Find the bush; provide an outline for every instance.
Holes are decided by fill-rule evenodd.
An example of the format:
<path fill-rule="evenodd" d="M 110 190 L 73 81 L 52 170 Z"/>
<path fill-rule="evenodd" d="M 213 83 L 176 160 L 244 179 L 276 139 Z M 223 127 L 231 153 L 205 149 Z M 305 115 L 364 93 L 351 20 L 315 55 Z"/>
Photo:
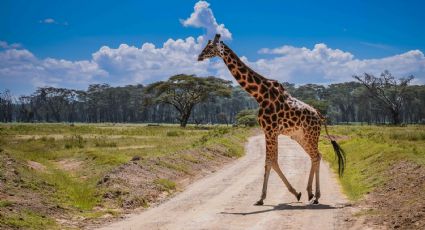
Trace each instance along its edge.
<path fill-rule="evenodd" d="M 240 125 L 249 126 L 251 127 L 257 125 L 257 114 L 258 114 L 257 110 L 241 110 L 236 116 L 237 124 Z"/>
<path fill-rule="evenodd" d="M 238 125 L 244 125 L 245 127 L 250 126 L 248 127 L 252 127 L 258 124 L 257 121 L 257 116 L 253 115 L 246 115 L 242 117 L 241 117 L 238 119 L 237 120 Z"/>

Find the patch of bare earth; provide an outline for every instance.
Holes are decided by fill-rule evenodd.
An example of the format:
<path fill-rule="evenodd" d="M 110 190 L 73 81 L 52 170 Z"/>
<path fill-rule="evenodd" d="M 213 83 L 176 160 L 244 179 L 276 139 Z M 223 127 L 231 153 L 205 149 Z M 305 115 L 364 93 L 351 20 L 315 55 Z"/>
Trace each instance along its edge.
<path fill-rule="evenodd" d="M 216 147 L 183 151 L 170 156 L 160 157 L 149 159 L 142 158 L 135 156 L 131 161 L 116 168 L 106 175 L 98 182 L 98 186 L 102 187 L 105 192 L 102 197 L 102 206 L 115 209 L 122 213 L 132 213 L 136 210 L 140 211 L 148 207 L 156 206 L 168 198 L 177 191 L 181 191 L 186 186 L 196 179 L 200 178 L 220 168 L 226 163 L 232 161 L 233 158 L 227 156 L 226 148 Z M 99 224 L 103 224 L 107 221 L 111 222 L 115 219 L 108 215 L 107 217 L 93 220 L 88 220 L 84 225 L 87 227 L 93 227 Z M 165 179 L 174 182 L 176 185 L 175 189 L 165 190 L 161 185 L 156 182 L 159 179 Z"/>
<path fill-rule="evenodd" d="M 34 170 L 43 172 L 47 169 L 46 168 L 43 164 L 33 161 L 27 161 L 28 167 Z"/>
<path fill-rule="evenodd" d="M 394 229 L 425 229 L 425 167 L 411 162 L 404 161 L 393 165 L 386 175 L 390 178 L 383 186 L 370 193 L 365 200 L 360 203 L 361 207 L 368 210 L 369 214 L 365 216 L 365 223 L 373 226 Z"/>
<path fill-rule="evenodd" d="M 329 135 L 329 137 L 326 135 L 321 136 L 326 139 L 330 140 L 329 138 L 330 136 L 331 140 L 339 141 L 343 141 L 351 139 L 349 138 L 351 137 L 344 135 Z"/>
<path fill-rule="evenodd" d="M 21 162 L 13 158 L 6 152 L 0 152 L 0 200 L 9 204 L 7 205 L 0 206 L 0 219 L 18 215 L 23 212 L 29 210 L 39 215 L 44 218 L 49 217 L 56 219 L 70 219 L 70 215 L 66 214 L 66 210 L 62 207 L 53 203 L 49 199 L 54 192 L 53 186 L 45 182 L 40 180 L 34 176 L 22 174 L 19 168 L 26 167 L 30 170 L 39 171 L 45 171 L 45 166 L 35 161 Z M 1 220 L 0 223 L 0 229 L 10 229 L 13 227 L 5 225 Z"/>
<path fill-rule="evenodd" d="M 59 168 L 65 171 L 70 172 L 74 172 L 78 170 L 81 167 L 82 161 L 74 159 L 64 159 L 62 160 L 56 162 L 56 163 Z"/>

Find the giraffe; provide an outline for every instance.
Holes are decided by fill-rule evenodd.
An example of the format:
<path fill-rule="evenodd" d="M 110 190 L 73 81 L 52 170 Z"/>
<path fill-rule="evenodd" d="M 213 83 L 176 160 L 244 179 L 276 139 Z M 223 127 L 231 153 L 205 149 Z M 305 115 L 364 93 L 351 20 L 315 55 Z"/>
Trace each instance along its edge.
<path fill-rule="evenodd" d="M 339 175 L 342 176 L 345 165 L 345 156 L 343 151 L 333 138 L 329 134 L 326 126 L 325 119 L 315 108 L 291 96 L 283 86 L 276 80 L 268 79 L 257 73 L 240 60 L 240 59 L 231 49 L 220 40 L 220 34 L 216 34 L 213 41 L 209 40 L 207 44 L 198 57 L 198 61 L 202 61 L 209 58 L 218 57 L 222 58 L 231 73 L 242 88 L 255 98 L 259 105 L 258 118 L 258 122 L 265 134 L 266 148 L 265 169 L 261 197 L 254 205 L 263 205 L 267 192 L 267 186 L 270 172 L 272 168 L 279 176 L 288 189 L 296 198 L 299 202 L 302 193 L 297 191 L 287 179 L 278 164 L 278 137 L 280 134 L 289 136 L 299 144 L 311 158 L 311 167 L 307 185 L 308 201 L 314 204 L 319 204 L 320 192 L 319 173 L 321 154 L 318 149 L 318 142 L 321 130 L 321 125 L 324 124 L 326 133 L 331 142 L 338 160 L 339 170 Z M 315 177 L 315 195 L 312 191 L 313 177 Z"/>

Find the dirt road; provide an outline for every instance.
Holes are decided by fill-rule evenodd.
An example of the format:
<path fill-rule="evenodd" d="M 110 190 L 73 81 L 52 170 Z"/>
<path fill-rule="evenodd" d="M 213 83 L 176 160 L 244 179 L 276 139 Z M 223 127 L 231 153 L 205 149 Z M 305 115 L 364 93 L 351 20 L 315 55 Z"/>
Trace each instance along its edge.
<path fill-rule="evenodd" d="M 263 206 L 252 205 L 259 199 L 262 186 L 265 154 L 264 137 L 262 135 L 249 138 L 246 148 L 246 156 L 218 171 L 188 186 L 185 191 L 168 201 L 156 207 L 139 214 L 132 215 L 121 221 L 105 227 L 102 229 L 340 229 L 342 222 L 343 205 L 346 201 L 334 176 L 330 171 L 326 163 L 322 161 L 321 174 L 321 205 L 310 205 L 307 201 L 306 189 L 308 173 L 310 168 L 310 161 L 307 155 L 298 144 L 286 137 L 279 137 L 279 161 L 282 169 L 288 179 L 297 190 L 302 192 L 301 202 L 297 202 L 294 196 L 290 194 L 276 173 L 272 170 L 269 181 L 267 198 Z"/>

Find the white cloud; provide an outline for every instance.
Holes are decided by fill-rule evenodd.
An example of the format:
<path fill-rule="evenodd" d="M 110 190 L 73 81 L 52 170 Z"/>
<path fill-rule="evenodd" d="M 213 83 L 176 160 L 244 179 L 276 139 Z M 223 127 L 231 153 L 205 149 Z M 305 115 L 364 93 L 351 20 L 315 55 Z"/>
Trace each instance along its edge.
<path fill-rule="evenodd" d="M 56 19 L 50 18 L 46 18 L 44 19 L 39 21 L 39 23 L 48 24 L 56 24 L 58 23 L 54 20 Z"/>
<path fill-rule="evenodd" d="M 106 72 L 99 68 L 95 62 L 85 60 L 72 62 L 72 61 L 49 58 L 43 59 L 39 59 L 33 55 L 30 51 L 26 50 L 11 49 L 0 52 L 0 82 L 6 85 L 3 87 L 16 88 L 20 84 L 20 86 L 26 88 L 31 92 L 35 87 L 44 86 L 73 87 L 80 88 L 86 88 L 88 82 L 92 82 L 97 77 L 107 76 Z"/>
<path fill-rule="evenodd" d="M 122 43 L 118 48 L 113 48 L 106 46 L 101 47 L 98 51 L 94 52 L 90 60 L 72 61 L 50 58 L 40 59 L 27 50 L 23 50 L 11 49 L 0 52 L 0 81 L 2 88 L 9 85 L 16 84 L 16 81 L 22 81 L 31 92 L 35 86 L 36 87 L 48 85 L 84 89 L 90 84 L 97 83 L 107 83 L 113 85 L 136 84 L 144 84 L 167 79 L 173 75 L 182 73 L 191 74 L 202 76 L 212 75 L 216 71 L 211 66 L 211 61 L 197 62 L 197 56 L 202 48 L 203 38 L 201 35 L 196 41 L 193 37 L 189 37 L 184 40 L 180 39 L 175 40 L 169 39 L 160 47 L 156 47 L 151 43 L 145 43 L 140 47 L 130 46 Z"/>
<path fill-rule="evenodd" d="M 181 73 L 203 75 L 207 75 L 209 62 L 197 62 L 197 56 L 201 49 L 202 37 L 199 37 L 196 41 L 193 37 L 189 37 L 184 40 L 180 39 L 175 40 L 169 39 L 164 43 L 162 47 L 156 47 L 151 43 L 145 43 L 139 48 L 123 44 L 115 49 L 105 46 L 93 54 L 93 62 L 97 63 L 99 67 L 106 71 L 111 75 L 117 78 L 116 80 L 125 84 L 144 83 L 163 80 L 173 75 Z"/>
<path fill-rule="evenodd" d="M 39 20 L 39 23 L 44 24 L 52 24 L 66 26 L 70 25 L 67 23 L 69 22 L 64 21 L 66 22 L 59 22 L 56 20 L 52 18 L 46 18 L 42 20 Z"/>
<path fill-rule="evenodd" d="M 352 76 L 357 74 L 370 73 L 378 75 L 384 70 L 388 70 L 396 76 L 402 77 L 413 74 L 417 78 L 417 82 L 425 83 L 425 61 L 424 54 L 418 50 L 413 50 L 397 55 L 376 59 L 356 59 L 353 54 L 337 49 L 332 49 L 321 43 L 315 45 L 313 49 L 309 49 L 304 47 L 300 48 L 291 46 L 284 46 L 272 49 L 266 48 L 260 50 L 259 53 L 266 54 L 276 54 L 276 56 L 266 59 L 261 59 L 250 63 L 253 67 L 268 76 L 282 81 L 286 81 L 298 83 L 305 83 L 309 82 L 316 83 L 329 83 L 347 81 L 353 80 Z"/>
<path fill-rule="evenodd" d="M 22 45 L 18 43 L 14 43 L 10 44 L 8 42 L 4 41 L 1 41 L 0 39 L 0 48 L 5 49 L 12 49 L 21 48 Z"/>
<path fill-rule="evenodd" d="M 209 8 L 210 4 L 205 1 L 198 1 L 194 7 L 194 12 L 190 16 L 190 17 L 185 20 L 181 20 L 181 22 L 184 26 L 189 27 L 202 28 L 206 29 L 206 36 L 211 39 L 217 33 L 221 34 L 222 39 L 232 39 L 232 35 L 230 31 L 226 28 L 224 24 L 218 24 L 215 18 L 211 9 Z"/>

